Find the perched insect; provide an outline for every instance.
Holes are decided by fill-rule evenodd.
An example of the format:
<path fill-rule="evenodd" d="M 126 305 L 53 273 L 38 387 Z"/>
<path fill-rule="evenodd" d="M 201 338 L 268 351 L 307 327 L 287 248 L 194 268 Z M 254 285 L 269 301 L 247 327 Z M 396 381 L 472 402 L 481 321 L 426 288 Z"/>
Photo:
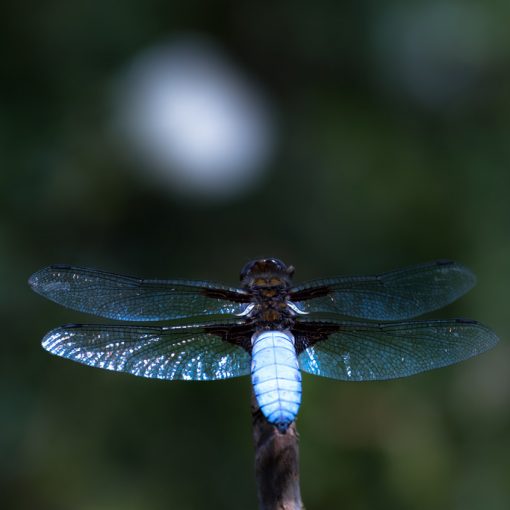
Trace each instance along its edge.
<path fill-rule="evenodd" d="M 464 319 L 413 321 L 406 320 L 449 304 L 473 287 L 475 280 L 473 273 L 460 264 L 450 261 L 438 261 L 397 270 L 374 276 L 349 276 L 312 281 L 296 286 L 291 283 L 294 269 L 274 257 L 249 262 L 241 271 L 241 289 L 200 281 L 168 280 L 147 280 L 90 269 L 61 265 L 50 266 L 32 275 L 29 282 L 36 292 L 66 307 L 107 318 L 126 321 L 172 321 L 166 326 L 149 327 L 138 325 L 66 325 L 50 331 L 43 339 L 43 347 L 53 354 L 92 366 L 146 377 L 173 380 L 215 380 L 251 374 L 255 395 L 263 415 L 283 433 L 295 419 L 301 402 L 301 371 L 345 381 L 362 381 L 398 378 L 461 361 L 491 349 L 499 340 L 492 331 L 478 322 Z M 368 320 L 363 322 L 345 320 L 345 316 Z"/>

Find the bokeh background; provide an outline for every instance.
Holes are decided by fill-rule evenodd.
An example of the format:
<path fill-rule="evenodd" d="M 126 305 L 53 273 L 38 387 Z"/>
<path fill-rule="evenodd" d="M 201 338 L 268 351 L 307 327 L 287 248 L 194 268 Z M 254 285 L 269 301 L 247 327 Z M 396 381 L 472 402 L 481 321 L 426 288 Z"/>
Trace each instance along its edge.
<path fill-rule="evenodd" d="M 0 388 L 0 507 L 7 509 L 71 510 L 256 509 L 248 379 L 201 383 L 151 381 L 93 369 L 49 356 L 39 346 L 44 333 L 58 324 L 94 320 L 46 301 L 29 291 L 27 277 L 50 262 L 83 265 L 147 277 L 205 279 L 236 284 L 240 267 L 251 258 L 272 254 L 296 266 L 296 280 L 336 275 L 373 273 L 437 258 L 457 259 L 475 270 L 480 283 L 468 296 L 434 316 L 471 316 L 491 326 L 503 340 L 494 351 L 457 366 L 391 382 L 347 384 L 304 375 L 304 395 L 300 414 L 302 495 L 308 509 L 510 509 L 510 363 L 508 309 L 510 273 L 510 58 L 509 3 L 501 1 L 287 1 L 263 4 L 253 1 L 36 1 L 4 3 L 0 29 L 2 51 L 0 123 L 0 312 L 2 316 Z"/>

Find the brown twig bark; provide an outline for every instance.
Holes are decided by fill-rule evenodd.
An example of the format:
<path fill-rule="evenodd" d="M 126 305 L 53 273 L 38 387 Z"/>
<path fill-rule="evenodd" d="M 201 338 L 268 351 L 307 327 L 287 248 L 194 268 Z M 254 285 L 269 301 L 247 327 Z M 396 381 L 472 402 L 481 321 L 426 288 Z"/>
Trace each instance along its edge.
<path fill-rule="evenodd" d="M 260 510 L 305 510 L 301 500 L 299 481 L 299 456 L 298 435 L 295 423 L 292 423 L 286 432 L 282 434 L 273 425 L 269 424 L 262 414 L 252 390 L 252 397 L 251 401 L 252 413 L 253 435 L 255 447 L 255 469 L 258 497 Z"/>

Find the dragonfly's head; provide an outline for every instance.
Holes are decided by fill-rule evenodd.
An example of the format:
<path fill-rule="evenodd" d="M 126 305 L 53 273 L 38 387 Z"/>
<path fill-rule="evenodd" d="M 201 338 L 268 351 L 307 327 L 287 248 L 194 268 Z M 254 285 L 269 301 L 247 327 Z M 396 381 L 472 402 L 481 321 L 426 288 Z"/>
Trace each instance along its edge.
<path fill-rule="evenodd" d="M 265 287 L 268 286 L 289 286 L 292 277 L 294 273 L 294 266 L 288 266 L 280 260 L 276 258 L 265 258 L 251 261 L 246 264 L 241 271 L 240 278 L 243 285 L 248 287 L 259 286 Z"/>

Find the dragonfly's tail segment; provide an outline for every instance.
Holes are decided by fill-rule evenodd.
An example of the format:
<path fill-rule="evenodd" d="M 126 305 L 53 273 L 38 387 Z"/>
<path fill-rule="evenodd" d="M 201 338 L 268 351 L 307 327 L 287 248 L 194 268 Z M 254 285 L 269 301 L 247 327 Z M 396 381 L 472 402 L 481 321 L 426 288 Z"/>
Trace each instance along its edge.
<path fill-rule="evenodd" d="M 252 365 L 251 370 L 255 396 L 261 411 L 269 422 L 275 425 L 283 434 L 297 416 L 301 400 L 301 376 L 294 344 L 294 337 L 287 331 L 264 331 L 254 335 L 252 341 L 253 345 L 252 352 Z"/>

